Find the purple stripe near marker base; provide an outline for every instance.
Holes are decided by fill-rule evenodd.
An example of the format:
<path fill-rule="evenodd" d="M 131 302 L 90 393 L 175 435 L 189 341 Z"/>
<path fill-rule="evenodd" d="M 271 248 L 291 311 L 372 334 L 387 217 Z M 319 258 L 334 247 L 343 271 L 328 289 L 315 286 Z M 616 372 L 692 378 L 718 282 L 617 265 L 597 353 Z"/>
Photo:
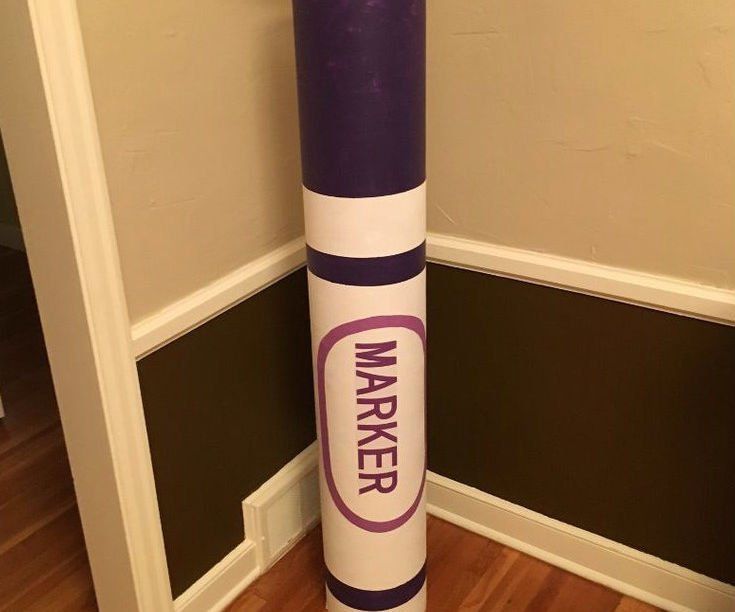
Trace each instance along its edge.
<path fill-rule="evenodd" d="M 323 279 L 335 283 L 354 286 L 375 286 L 395 284 L 406 281 L 420 274 L 424 270 L 426 245 L 424 241 L 420 245 L 408 251 L 390 256 L 357 258 L 333 255 L 319 251 L 307 245 L 307 265 L 310 272 Z"/>
<path fill-rule="evenodd" d="M 420 571 L 412 578 L 399 586 L 385 590 L 375 591 L 359 589 L 343 583 L 327 570 L 326 584 L 332 595 L 343 604 L 357 610 L 372 611 L 390 610 L 406 603 L 418 594 L 425 583 L 426 575 L 426 565 L 424 564 Z"/>
<path fill-rule="evenodd" d="M 321 194 L 346 197 L 382 196 L 407 191 L 425 181 L 425 0 L 293 0 L 293 7 L 301 139 L 303 182 L 308 189 Z"/>

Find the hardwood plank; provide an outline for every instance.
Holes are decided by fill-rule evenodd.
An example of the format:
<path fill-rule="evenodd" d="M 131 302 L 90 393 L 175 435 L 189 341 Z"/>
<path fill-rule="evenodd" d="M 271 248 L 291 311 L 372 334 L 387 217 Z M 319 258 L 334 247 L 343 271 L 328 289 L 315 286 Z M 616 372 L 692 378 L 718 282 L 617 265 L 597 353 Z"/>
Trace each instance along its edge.
<path fill-rule="evenodd" d="M 619 593 L 600 585 L 571 574 L 566 574 L 563 579 L 561 588 L 547 609 L 550 612 L 613 612 L 620 602 L 621 597 Z"/>
<path fill-rule="evenodd" d="M 652 605 L 641 602 L 628 596 L 623 596 L 620 602 L 614 612 L 656 612 L 658 609 Z"/>
<path fill-rule="evenodd" d="M 447 612 L 459 609 L 461 603 L 474 588 L 488 567 L 497 560 L 503 549 L 501 545 L 464 530 L 458 529 L 446 522 L 437 520 L 430 520 L 428 524 L 427 584 L 428 588 L 427 595 L 437 611 Z"/>
<path fill-rule="evenodd" d="M 429 517 L 427 529 L 428 552 L 428 612 L 476 611 L 489 612 L 655 612 L 656 608 L 622 596 L 616 592 L 433 517 Z M 228 610 L 241 612 L 254 611 L 324 612 L 324 597 L 321 534 L 319 529 L 314 529 L 269 571 L 258 579 L 234 601 Z"/>
<path fill-rule="evenodd" d="M 460 605 L 460 609 L 467 612 L 481 610 L 486 603 L 491 606 L 498 591 L 506 586 L 511 578 L 508 577 L 512 567 L 520 557 L 520 553 L 508 548 L 503 548 L 497 558 L 489 565 L 472 590 Z"/>
<path fill-rule="evenodd" d="M 55 397 L 29 272 L 24 254 L 0 248 L 0 389 L 6 414 L 0 421 L 0 610 L 74 612 L 96 609 L 94 592 Z"/>
<path fill-rule="evenodd" d="M 231 605 L 230 610 L 246 610 L 252 612 L 258 612 L 265 609 L 267 602 L 253 592 L 245 591 L 238 599 L 238 600 Z"/>
<path fill-rule="evenodd" d="M 74 506 L 46 525 L 0 555 L 0 576 L 4 577 L 0 583 L 0 609 L 18 609 L 15 605 L 17 601 L 49 579 L 58 567 L 81 553 L 85 549 L 77 510 Z"/>
<path fill-rule="evenodd" d="M 497 590 L 497 595 L 488 599 L 481 609 L 484 612 L 503 610 L 526 610 L 546 579 L 550 574 L 553 568 L 547 564 L 526 555 L 521 555 L 511 568 L 505 580 L 505 585 Z"/>
<path fill-rule="evenodd" d="M 12 604 L 14 609 L 30 612 L 41 612 L 51 610 L 58 612 L 81 612 L 92 611 L 97 609 L 88 562 L 85 551 L 80 551 L 77 555 L 59 565 L 52 571 L 28 590 Z"/>
<path fill-rule="evenodd" d="M 75 506 L 75 497 L 73 487 L 69 482 L 59 482 L 52 487 L 39 489 L 31 492 L 27 495 L 17 497 L 1 508 L 2 518 L 0 525 L 0 555 L 48 524 L 65 512 Z"/>
<path fill-rule="evenodd" d="M 315 528 L 269 571 L 251 585 L 247 591 L 231 605 L 230 610 L 248 611 L 248 607 L 243 602 L 243 596 L 250 594 L 265 602 L 261 609 L 266 612 L 289 609 L 298 610 L 316 600 L 324 601 L 323 568 L 322 560 L 321 529 Z"/>
<path fill-rule="evenodd" d="M 61 481 L 71 482 L 71 475 L 66 454 L 61 428 L 56 426 L 34 437 L 22 446 L 0 457 L 0 509 L 14 498 L 22 495 L 31 488 L 41 486 L 48 482 Z"/>
<path fill-rule="evenodd" d="M 527 612 L 542 612 L 549 609 L 550 604 L 555 600 L 564 583 L 566 572 L 558 568 L 554 567 L 546 577 L 529 603 L 527 607 Z"/>
<path fill-rule="evenodd" d="M 23 443 L 50 426 L 59 423 L 59 416 L 50 376 L 46 377 L 45 367 L 40 366 L 27 373 L 27 377 L 8 383 L 0 383 L 0 390 L 6 410 L 6 415 L 0 422 L 0 457 L 13 448 Z"/>

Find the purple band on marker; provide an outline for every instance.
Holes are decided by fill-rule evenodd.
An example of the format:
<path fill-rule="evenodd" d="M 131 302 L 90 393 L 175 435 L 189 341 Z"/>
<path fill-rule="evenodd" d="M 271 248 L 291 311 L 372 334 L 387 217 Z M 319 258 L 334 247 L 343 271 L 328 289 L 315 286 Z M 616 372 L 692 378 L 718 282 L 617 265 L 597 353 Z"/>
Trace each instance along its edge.
<path fill-rule="evenodd" d="M 399 254 L 389 256 L 357 258 L 333 255 L 319 251 L 307 245 L 307 265 L 310 272 L 323 279 L 338 284 L 357 286 L 373 286 L 388 285 L 403 282 L 416 276 L 422 272 L 425 267 L 425 241 L 415 248 Z"/>
<path fill-rule="evenodd" d="M 415 188 L 425 181 L 425 0 L 293 0 L 302 156 L 303 184 L 312 191 L 332 196 L 361 197 L 389 195 Z"/>
<path fill-rule="evenodd" d="M 404 604 L 409 601 L 419 593 L 424 584 L 426 576 L 426 564 L 416 575 L 408 581 L 394 588 L 378 591 L 363 590 L 348 585 L 340 581 L 328 571 L 326 581 L 327 586 L 332 595 L 343 604 L 357 610 L 374 611 L 388 610 Z"/>

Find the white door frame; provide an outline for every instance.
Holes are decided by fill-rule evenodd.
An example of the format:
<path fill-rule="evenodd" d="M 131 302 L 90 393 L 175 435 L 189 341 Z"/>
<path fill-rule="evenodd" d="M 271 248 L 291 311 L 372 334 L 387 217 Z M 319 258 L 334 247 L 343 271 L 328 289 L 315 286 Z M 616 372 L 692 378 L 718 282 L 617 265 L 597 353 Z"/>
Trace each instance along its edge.
<path fill-rule="evenodd" d="M 173 608 L 152 467 L 106 179 L 75 0 L 5 0 L 0 17 L 10 15 L 18 24 L 9 40 L 0 41 L 0 58 L 9 76 L 0 76 L 0 109 L 2 127 L 56 391 L 98 602 L 103 611 L 164 612 Z"/>

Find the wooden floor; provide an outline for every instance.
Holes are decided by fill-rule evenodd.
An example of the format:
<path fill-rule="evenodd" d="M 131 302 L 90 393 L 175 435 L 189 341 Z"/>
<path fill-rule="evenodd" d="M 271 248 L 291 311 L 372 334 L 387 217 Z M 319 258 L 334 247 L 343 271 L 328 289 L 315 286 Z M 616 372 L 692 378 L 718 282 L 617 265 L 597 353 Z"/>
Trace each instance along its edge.
<path fill-rule="evenodd" d="M 0 421 L 0 610 L 19 611 L 33 610 L 54 612 L 96 610 L 96 605 L 69 467 L 32 287 L 24 254 L 0 246 L 0 390 L 6 414 Z"/>
<path fill-rule="evenodd" d="M 429 517 L 428 532 L 428 611 L 433 612 L 473 611 L 596 612 L 653 612 L 655 608 L 588 581 L 433 517 Z M 269 571 L 246 589 L 230 607 L 230 612 L 321 612 L 324 608 L 324 592 L 322 570 L 321 532 L 316 528 Z"/>

